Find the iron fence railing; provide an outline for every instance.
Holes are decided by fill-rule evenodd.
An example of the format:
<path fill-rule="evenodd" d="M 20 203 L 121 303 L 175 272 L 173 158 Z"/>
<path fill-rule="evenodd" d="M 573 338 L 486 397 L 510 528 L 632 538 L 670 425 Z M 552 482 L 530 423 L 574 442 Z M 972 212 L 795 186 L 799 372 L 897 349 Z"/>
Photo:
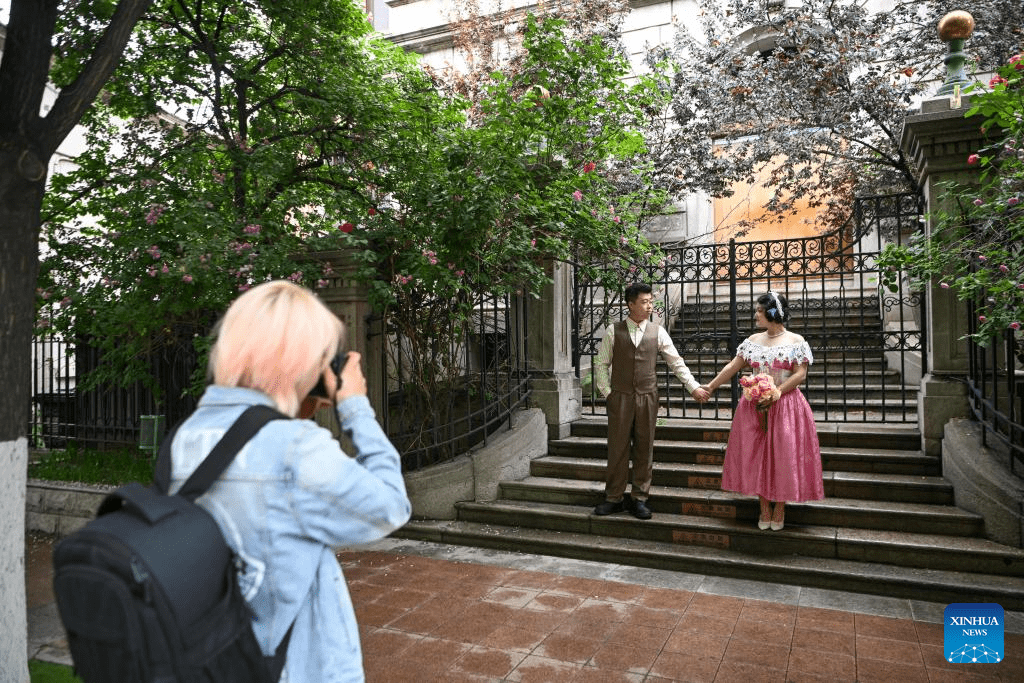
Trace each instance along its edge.
<path fill-rule="evenodd" d="M 449 329 L 432 331 L 430 335 L 414 340 L 404 336 L 393 318 L 377 319 L 371 329 L 371 343 L 383 344 L 380 373 L 385 379 L 383 422 L 388 435 L 402 456 L 404 472 L 453 459 L 481 444 L 508 425 L 513 413 L 525 406 L 530 394 L 527 354 L 527 299 L 523 297 L 484 295 L 474 304 L 472 313 Z"/>
<path fill-rule="evenodd" d="M 460 328 L 426 330 L 413 341 L 392 329 L 386 334 L 374 333 L 367 342 L 381 345 L 384 406 L 380 419 L 401 454 L 406 472 L 456 457 L 485 442 L 508 423 L 514 412 L 524 406 L 530 394 L 526 358 L 526 299 L 521 297 L 483 296 Z M 100 353 L 86 343 L 75 344 L 53 336 L 37 338 L 33 345 L 33 383 L 29 430 L 34 448 L 61 449 L 73 444 L 91 449 L 138 444 L 145 429 L 143 415 L 163 416 L 164 425 L 172 425 L 195 409 L 196 397 L 188 391 L 198 359 L 191 345 L 163 349 L 153 357 L 153 374 L 164 398 L 158 403 L 143 385 L 82 390 L 81 377 L 103 361 Z"/>
<path fill-rule="evenodd" d="M 850 220 L 834 232 L 808 237 L 663 247 L 665 261 L 655 265 L 625 263 L 589 264 L 575 268 L 573 315 L 574 364 L 584 386 L 584 411 L 601 415 L 605 406 L 589 377 L 606 325 L 629 314 L 620 292 L 606 290 L 595 270 L 616 269 L 620 281 L 647 281 L 655 291 L 656 320 L 668 329 L 676 346 L 699 381 L 708 381 L 732 358 L 740 341 L 753 333 L 753 301 L 770 288 L 788 297 L 793 317 L 788 328 L 805 336 L 816 358 L 803 389 L 819 421 L 916 422 L 919 379 L 924 372 L 926 334 L 924 298 L 901 277 L 897 292 L 882 291 L 875 259 L 888 243 L 900 244 L 921 227 L 922 202 L 919 195 L 910 193 L 856 198 Z M 741 393 L 734 379 L 731 395 L 722 392 L 707 404 L 697 405 L 663 366 L 659 366 L 661 416 L 729 420 Z"/>
<path fill-rule="evenodd" d="M 967 337 L 968 366 L 967 379 L 969 403 L 973 414 L 980 424 L 983 444 L 994 446 L 1008 455 L 1008 467 L 1017 475 L 1024 473 L 1024 339 L 1019 331 L 1007 329 L 1003 334 L 986 344 L 979 343 L 971 336 Z M 978 331 L 978 302 L 967 300 L 967 329 L 970 336 Z M 978 263 L 972 263 L 973 269 Z"/>

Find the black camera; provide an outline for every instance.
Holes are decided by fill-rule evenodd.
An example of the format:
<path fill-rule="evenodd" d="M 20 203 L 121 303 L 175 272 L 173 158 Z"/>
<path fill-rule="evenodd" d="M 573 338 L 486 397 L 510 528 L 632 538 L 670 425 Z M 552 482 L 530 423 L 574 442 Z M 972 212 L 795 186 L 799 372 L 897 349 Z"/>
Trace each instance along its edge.
<path fill-rule="evenodd" d="M 330 361 L 329 366 L 337 378 L 337 388 L 340 389 L 342 383 L 341 376 L 341 372 L 348 360 L 349 352 L 343 352 L 339 351 Z M 333 396 L 328 395 L 323 375 L 322 373 L 317 383 L 311 391 L 310 396 L 326 398 L 333 400 Z"/>

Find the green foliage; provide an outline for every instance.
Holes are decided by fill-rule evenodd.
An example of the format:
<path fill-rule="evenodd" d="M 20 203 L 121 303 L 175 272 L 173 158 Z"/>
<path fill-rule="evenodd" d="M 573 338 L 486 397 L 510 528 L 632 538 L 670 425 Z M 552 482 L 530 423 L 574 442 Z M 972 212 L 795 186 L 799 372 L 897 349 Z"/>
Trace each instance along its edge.
<path fill-rule="evenodd" d="M 108 450 L 79 449 L 73 446 L 65 450 L 58 450 L 47 452 L 38 460 L 29 464 L 28 477 L 48 480 L 95 484 L 123 485 L 135 481 L 148 485 L 152 482 L 155 458 L 148 453 L 137 449 L 126 448 L 119 450 Z"/>
<path fill-rule="evenodd" d="M 920 286 L 935 281 L 940 288 L 953 290 L 960 299 L 977 301 L 978 326 L 973 338 L 983 345 L 1009 330 L 1018 331 L 1024 323 L 1024 156 L 1024 57 L 1016 55 L 993 77 L 987 88 L 975 87 L 970 90 L 972 105 L 965 116 L 983 118 L 980 127 L 993 133 L 994 142 L 970 155 L 967 163 L 981 167 L 980 185 L 967 186 L 951 183 L 944 185 L 940 205 L 948 208 L 935 214 L 931 238 L 919 237 L 902 247 L 890 246 L 881 255 L 879 266 L 886 271 L 881 283 L 893 291 L 897 285 L 896 274 L 905 270 Z"/>
<path fill-rule="evenodd" d="M 30 660 L 28 663 L 31 683 L 81 683 L 81 679 L 74 675 L 72 668 L 68 666 L 36 660 Z"/>
<path fill-rule="evenodd" d="M 417 64 L 416 58 L 371 32 L 359 5 L 347 0 L 252 4 L 236 0 L 166 0 L 154 7 L 109 85 L 106 99 L 88 116 L 88 147 L 73 173 L 55 176 L 44 210 L 46 244 L 39 285 L 40 318 L 48 328 L 87 338 L 104 351 L 104 365 L 84 384 L 144 382 L 157 389 L 147 358 L 171 344 L 201 343 L 213 319 L 239 292 L 265 280 L 287 278 L 314 288 L 326 285 L 332 265 L 310 254 L 344 250 L 390 331 L 416 340 L 425 362 L 436 352 L 439 330 L 458 340 L 473 306 L 488 294 L 536 294 L 547 281 L 549 260 L 619 255 L 642 263 L 658 256 L 639 230 L 666 201 L 645 160 L 644 125 L 668 101 L 662 84 L 644 76 L 627 84 L 628 61 L 607 38 L 571 39 L 560 19 L 527 20 L 524 37 L 525 58 L 516 71 L 488 75 L 475 117 L 469 102 L 447 91 Z M 65 17 L 67 44 L 73 46 L 95 18 Z M 70 48 L 59 52 L 58 74 L 81 53 Z"/>

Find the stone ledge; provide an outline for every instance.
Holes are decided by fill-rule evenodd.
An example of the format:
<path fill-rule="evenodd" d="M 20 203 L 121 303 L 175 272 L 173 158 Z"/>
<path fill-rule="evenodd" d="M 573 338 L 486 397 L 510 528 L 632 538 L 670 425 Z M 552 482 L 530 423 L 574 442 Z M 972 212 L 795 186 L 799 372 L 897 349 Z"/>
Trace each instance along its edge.
<path fill-rule="evenodd" d="M 92 519 L 105 496 L 117 487 L 49 481 L 36 479 L 29 479 L 26 486 L 26 508 L 25 527 L 26 531 L 35 531 L 53 535 L 61 539 L 79 529 Z"/>
<path fill-rule="evenodd" d="M 535 408 L 522 411 L 514 416 L 511 429 L 489 440 L 486 445 L 454 460 L 406 474 L 405 482 L 412 505 L 414 518 L 455 520 L 456 516 L 455 503 L 463 501 L 490 500 L 497 497 L 499 483 L 504 480 L 522 479 L 529 475 L 530 461 L 547 453 L 547 425 L 543 411 Z"/>
<path fill-rule="evenodd" d="M 540 409 L 526 409 L 513 416 L 511 429 L 490 439 L 486 445 L 452 461 L 406 474 L 404 478 L 416 518 L 455 519 L 455 503 L 461 501 L 490 500 L 497 497 L 499 483 L 504 480 L 516 480 L 528 477 L 531 460 L 547 453 L 547 427 L 544 414 Z M 117 487 L 78 484 L 31 479 L 27 483 L 25 529 L 63 537 L 79 529 L 92 519 L 104 497 Z"/>
<path fill-rule="evenodd" d="M 1024 547 L 1024 481 L 1010 471 L 1007 461 L 1007 456 L 981 444 L 981 426 L 976 421 L 965 419 L 953 419 L 946 423 L 942 445 L 943 476 L 954 485 L 956 506 L 981 515 L 985 520 L 985 536 L 994 541 L 1016 547 Z"/>

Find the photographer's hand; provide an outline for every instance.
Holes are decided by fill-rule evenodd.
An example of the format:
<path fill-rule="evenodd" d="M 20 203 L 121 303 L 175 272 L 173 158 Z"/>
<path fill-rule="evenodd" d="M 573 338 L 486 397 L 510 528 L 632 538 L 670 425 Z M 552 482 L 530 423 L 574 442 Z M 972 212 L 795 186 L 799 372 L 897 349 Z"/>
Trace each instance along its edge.
<path fill-rule="evenodd" d="M 361 355 L 357 352 L 349 352 L 347 360 L 341 371 L 340 378 L 340 386 L 335 394 L 335 400 L 337 404 L 350 396 L 367 396 L 366 380 L 361 368 Z"/>

